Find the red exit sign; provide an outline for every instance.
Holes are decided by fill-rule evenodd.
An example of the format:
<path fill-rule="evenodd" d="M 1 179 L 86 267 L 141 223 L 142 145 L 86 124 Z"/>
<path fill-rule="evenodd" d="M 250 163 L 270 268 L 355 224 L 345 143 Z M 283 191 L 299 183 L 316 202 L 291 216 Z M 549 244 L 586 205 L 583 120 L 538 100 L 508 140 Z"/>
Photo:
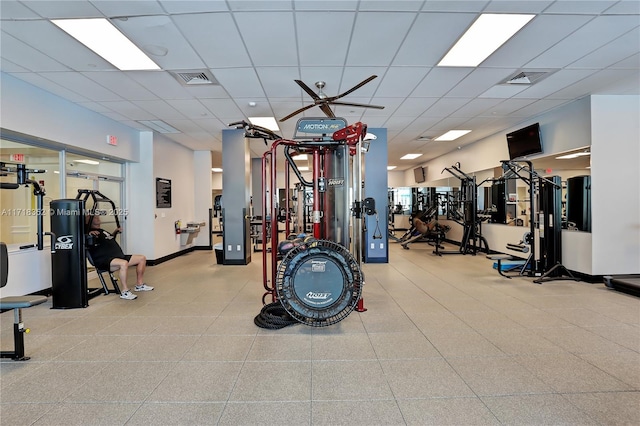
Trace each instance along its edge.
<path fill-rule="evenodd" d="M 10 161 L 23 163 L 24 161 L 24 154 L 10 154 Z"/>
<path fill-rule="evenodd" d="M 118 140 L 116 136 L 111 135 L 107 135 L 107 142 L 108 144 L 113 146 L 117 146 L 118 142 Z"/>

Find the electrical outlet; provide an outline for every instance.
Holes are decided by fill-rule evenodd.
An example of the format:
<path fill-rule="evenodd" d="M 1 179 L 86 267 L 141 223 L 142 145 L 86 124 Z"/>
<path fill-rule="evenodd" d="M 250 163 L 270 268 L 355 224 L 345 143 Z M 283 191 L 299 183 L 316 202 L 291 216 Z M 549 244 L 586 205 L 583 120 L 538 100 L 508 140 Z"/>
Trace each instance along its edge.
<path fill-rule="evenodd" d="M 228 251 L 230 251 L 231 253 L 232 249 L 232 245 L 228 245 L 227 250 Z"/>
<path fill-rule="evenodd" d="M 236 249 L 238 252 L 241 251 L 241 245 L 237 245 L 236 248 Z"/>
<path fill-rule="evenodd" d="M 375 248 L 375 243 L 371 243 L 371 249 L 374 250 Z"/>
<path fill-rule="evenodd" d="M 384 249 L 384 243 L 380 243 L 379 245 L 380 247 L 378 248 L 383 249 Z"/>

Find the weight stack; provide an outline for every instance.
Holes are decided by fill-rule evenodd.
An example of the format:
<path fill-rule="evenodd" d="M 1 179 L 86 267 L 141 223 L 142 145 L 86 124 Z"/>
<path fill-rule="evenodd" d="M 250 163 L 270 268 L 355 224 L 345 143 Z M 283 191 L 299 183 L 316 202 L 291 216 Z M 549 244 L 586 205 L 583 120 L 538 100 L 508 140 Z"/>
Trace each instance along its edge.
<path fill-rule="evenodd" d="M 67 199 L 54 200 L 50 203 L 51 213 L 51 231 L 55 236 L 54 247 L 55 251 L 52 255 L 52 309 L 84 308 L 88 306 L 87 271 L 85 248 L 85 224 L 84 220 L 85 200 Z"/>

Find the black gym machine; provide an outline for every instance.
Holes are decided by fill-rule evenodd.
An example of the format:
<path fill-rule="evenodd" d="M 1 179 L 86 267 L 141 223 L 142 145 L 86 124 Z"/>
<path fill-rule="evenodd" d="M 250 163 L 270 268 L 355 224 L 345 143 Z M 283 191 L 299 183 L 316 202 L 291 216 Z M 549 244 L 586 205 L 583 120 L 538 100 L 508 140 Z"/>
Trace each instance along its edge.
<path fill-rule="evenodd" d="M 481 222 L 478 216 L 478 204 L 477 195 L 478 187 L 475 176 L 471 176 L 462 171 L 459 162 L 451 166 L 443 169 L 441 174 L 446 171 L 460 180 L 460 189 L 457 193 L 457 200 L 447 199 L 447 208 L 448 218 L 452 219 L 463 227 L 463 233 L 459 249 L 455 251 L 446 251 L 440 250 L 440 241 L 436 240 L 434 254 L 440 256 L 448 254 L 468 254 L 475 255 L 479 251 L 489 252 L 489 248 L 487 240 L 482 236 L 481 227 Z M 460 207 L 462 212 L 455 208 L 454 206 Z"/>
<path fill-rule="evenodd" d="M 521 242 L 517 244 L 507 244 L 507 249 L 523 252 L 530 252 L 529 256 L 521 266 L 517 275 L 521 276 L 538 277 L 533 282 L 537 284 L 554 280 L 578 280 L 561 262 L 562 198 L 562 185 L 560 176 L 542 177 L 534 170 L 531 161 L 524 161 L 502 160 L 503 178 L 518 178 L 527 184 L 530 202 L 529 215 L 529 232 L 525 233 Z M 498 262 L 498 271 L 501 276 L 512 278 L 502 271 L 502 261 L 514 259 L 510 255 L 488 255 L 487 257 Z"/>

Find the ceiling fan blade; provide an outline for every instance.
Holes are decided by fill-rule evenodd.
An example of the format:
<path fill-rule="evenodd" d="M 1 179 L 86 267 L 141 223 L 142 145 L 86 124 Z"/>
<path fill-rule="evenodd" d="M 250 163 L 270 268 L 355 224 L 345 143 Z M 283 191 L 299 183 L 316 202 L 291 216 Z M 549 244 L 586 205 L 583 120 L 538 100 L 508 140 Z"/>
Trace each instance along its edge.
<path fill-rule="evenodd" d="M 336 117 L 332 110 L 331 109 L 326 103 L 321 103 L 323 104 L 319 105 L 320 109 L 330 118 L 334 118 Z"/>
<path fill-rule="evenodd" d="M 330 101 L 337 99 L 338 99 L 347 95 L 358 89 L 371 81 L 376 78 L 377 78 L 377 75 L 372 75 L 355 86 L 343 93 L 336 96 L 332 97 L 329 98 Z"/>
<path fill-rule="evenodd" d="M 315 104 L 310 104 L 293 112 L 285 117 L 280 119 L 280 120 L 278 121 L 283 122 L 296 115 L 302 112 L 315 106 Z"/>
<path fill-rule="evenodd" d="M 348 102 L 332 101 L 333 102 L 328 102 L 333 105 L 337 105 L 350 106 L 367 108 L 384 109 L 384 106 L 375 105 L 367 104 L 352 103 Z"/>
<path fill-rule="evenodd" d="M 320 97 L 310 88 L 302 81 L 300 80 L 294 80 L 305 92 L 315 100 L 320 100 Z"/>

